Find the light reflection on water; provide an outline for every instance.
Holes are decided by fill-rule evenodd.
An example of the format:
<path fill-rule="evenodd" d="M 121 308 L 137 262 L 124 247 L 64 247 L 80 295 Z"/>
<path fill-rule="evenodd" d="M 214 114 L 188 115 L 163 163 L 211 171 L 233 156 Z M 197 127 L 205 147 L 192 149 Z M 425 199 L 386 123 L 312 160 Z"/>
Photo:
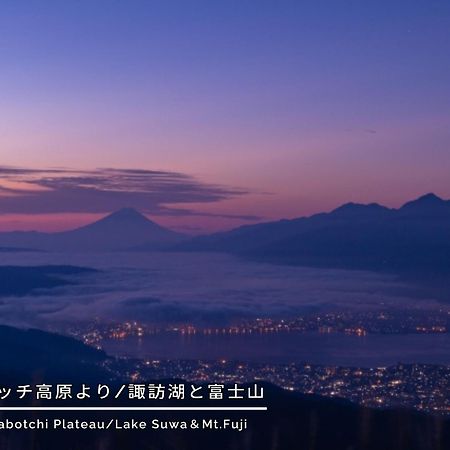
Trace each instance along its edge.
<path fill-rule="evenodd" d="M 101 344 L 107 352 L 114 355 L 143 358 L 164 359 L 223 359 L 273 363 L 306 362 L 316 364 L 345 365 L 367 367 L 392 365 L 398 363 L 450 364 L 450 334 L 408 335 L 369 335 L 362 337 L 340 334 L 294 333 L 255 335 L 214 335 L 210 336 L 196 335 L 183 335 L 168 332 L 140 338 L 130 337 L 123 340 L 106 340 Z"/>

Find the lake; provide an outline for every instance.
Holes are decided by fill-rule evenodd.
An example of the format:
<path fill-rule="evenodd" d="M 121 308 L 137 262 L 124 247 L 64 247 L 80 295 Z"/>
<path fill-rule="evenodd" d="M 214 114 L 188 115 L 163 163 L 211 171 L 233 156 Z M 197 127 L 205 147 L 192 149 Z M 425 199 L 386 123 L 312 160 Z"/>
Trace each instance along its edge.
<path fill-rule="evenodd" d="M 299 333 L 258 334 L 246 335 L 184 335 L 177 333 L 167 332 L 140 338 L 132 337 L 123 340 L 111 339 L 102 342 L 102 346 L 109 354 L 147 359 L 206 359 L 213 360 L 220 359 L 275 363 L 306 362 L 314 364 L 323 364 L 366 367 L 383 366 L 404 363 L 450 364 L 450 334 L 376 335 L 367 335 L 363 337 L 341 334 Z"/>

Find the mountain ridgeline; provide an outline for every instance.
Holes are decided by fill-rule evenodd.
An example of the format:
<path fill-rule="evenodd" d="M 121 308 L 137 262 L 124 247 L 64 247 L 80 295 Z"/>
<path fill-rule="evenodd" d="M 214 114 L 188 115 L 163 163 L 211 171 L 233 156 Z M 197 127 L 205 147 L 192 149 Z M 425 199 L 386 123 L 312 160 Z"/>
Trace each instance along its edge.
<path fill-rule="evenodd" d="M 230 231 L 191 238 L 158 225 L 134 209 L 126 208 L 111 214 L 96 222 L 74 230 L 56 233 L 24 232 L 0 233 L 0 251 L 34 250 L 75 252 L 124 250 L 129 251 L 150 251 L 159 250 L 182 251 L 225 252 L 260 261 L 308 266 L 374 270 L 379 271 L 444 275 L 450 272 L 450 201 L 442 199 L 433 194 L 427 194 L 396 209 L 388 208 L 375 203 L 367 204 L 347 203 L 330 212 L 289 220 L 283 220 L 239 227 Z"/>
<path fill-rule="evenodd" d="M 259 260 L 278 263 L 302 265 L 306 266 L 372 270 L 399 273 L 445 274 L 450 272 L 450 201 L 442 199 L 433 194 L 427 194 L 396 209 L 391 209 L 374 203 L 366 205 L 362 204 L 348 203 L 330 212 L 291 220 L 284 220 L 240 227 L 231 231 L 200 237 L 177 245 L 177 250 L 190 251 L 205 251 L 226 252 Z"/>
<path fill-rule="evenodd" d="M 0 246 L 4 249 L 12 248 L 19 249 L 29 249 L 51 251 L 71 251 L 75 252 L 94 251 L 128 250 L 138 246 L 143 249 L 155 250 L 174 244 L 183 240 L 185 236 L 163 227 L 150 220 L 146 216 L 131 208 L 123 208 L 91 224 L 69 231 L 54 233 L 28 232 L 12 232 L 0 233 Z"/>

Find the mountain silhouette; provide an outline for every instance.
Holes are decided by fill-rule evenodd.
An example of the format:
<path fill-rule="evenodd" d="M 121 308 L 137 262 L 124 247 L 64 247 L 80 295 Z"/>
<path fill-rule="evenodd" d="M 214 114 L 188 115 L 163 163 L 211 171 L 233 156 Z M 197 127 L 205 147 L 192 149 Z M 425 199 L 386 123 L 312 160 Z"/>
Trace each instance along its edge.
<path fill-rule="evenodd" d="M 159 225 L 149 219 L 134 209 L 130 208 L 123 208 L 93 223 L 71 231 L 60 233 L 55 236 L 59 242 L 68 248 L 76 249 L 81 247 L 91 250 L 101 249 L 108 250 L 128 249 L 132 247 L 145 244 L 150 247 L 155 248 L 179 241 L 183 236 Z M 63 245 L 58 245 L 61 249 Z"/>
<path fill-rule="evenodd" d="M 177 250 L 196 251 L 215 251 L 233 253 L 250 258 L 272 262 L 324 267 L 333 267 L 409 273 L 450 273 L 450 201 L 444 200 L 433 194 L 428 194 L 406 203 L 398 209 L 391 209 L 374 203 L 366 205 L 351 203 L 344 204 L 330 212 L 297 219 L 277 221 L 242 227 L 229 231 L 193 239 L 177 246 Z"/>
<path fill-rule="evenodd" d="M 420 197 L 417 199 L 406 203 L 400 208 L 399 212 L 404 215 L 408 215 L 425 218 L 429 216 L 438 217 L 446 217 L 450 219 L 450 201 L 446 201 L 432 193 L 430 193 Z"/>
<path fill-rule="evenodd" d="M 0 233 L 0 249 L 33 249 L 56 251 L 162 250 L 226 252 L 254 259 L 271 262 L 326 267 L 336 267 L 388 271 L 393 272 L 450 273 L 450 202 L 430 193 L 408 202 L 399 208 L 389 208 L 375 203 L 367 204 L 347 203 L 327 213 L 321 213 L 308 217 L 276 221 L 244 226 L 228 231 L 189 239 L 185 236 L 160 226 L 132 208 L 121 209 L 91 224 L 69 231 L 55 233 L 21 232 Z"/>
<path fill-rule="evenodd" d="M 332 211 L 332 213 L 334 216 L 362 218 L 362 217 L 371 218 L 375 218 L 380 217 L 383 215 L 387 215 L 392 210 L 376 203 L 366 204 L 368 205 L 355 203 L 350 202 L 343 205 L 339 207 Z"/>
<path fill-rule="evenodd" d="M 73 230 L 55 233 L 21 232 L 0 233 L 0 243 L 1 247 L 29 248 L 51 251 L 100 251 L 125 250 L 142 245 L 149 249 L 157 249 L 183 240 L 184 236 L 161 226 L 151 220 L 133 208 L 123 208 L 95 222 Z"/>

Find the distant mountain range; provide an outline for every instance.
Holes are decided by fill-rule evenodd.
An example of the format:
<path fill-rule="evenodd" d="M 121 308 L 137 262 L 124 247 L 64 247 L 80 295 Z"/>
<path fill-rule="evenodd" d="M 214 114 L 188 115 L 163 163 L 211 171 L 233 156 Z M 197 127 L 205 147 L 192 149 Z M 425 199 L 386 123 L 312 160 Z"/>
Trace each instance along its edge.
<path fill-rule="evenodd" d="M 22 232 L 0 233 L 0 249 L 4 251 L 11 249 L 35 249 L 49 251 L 96 251 L 125 250 L 148 251 L 155 250 L 224 252 L 263 261 L 310 266 L 376 270 L 397 272 L 450 273 L 450 200 L 444 200 L 433 194 L 428 194 L 409 202 L 397 209 L 391 209 L 375 203 L 367 204 L 347 203 L 330 212 L 289 220 L 283 220 L 239 227 L 230 231 L 190 238 L 160 226 L 135 210 L 128 208 L 122 209 L 92 224 L 70 231 L 56 233 Z"/>
<path fill-rule="evenodd" d="M 225 252 L 265 261 L 310 266 L 392 271 L 399 272 L 445 273 L 450 272 L 450 201 L 442 199 L 433 194 L 428 194 L 409 202 L 397 209 L 391 209 L 375 203 L 369 204 L 347 203 L 328 213 L 323 213 L 291 220 L 283 220 L 242 227 L 230 231 L 195 238 L 177 245 L 176 249 L 180 251 L 204 251 Z"/>
<path fill-rule="evenodd" d="M 132 208 L 123 208 L 91 224 L 69 231 L 55 233 L 29 232 L 8 232 L 0 233 L 0 246 L 3 252 L 9 248 L 20 249 L 31 249 L 51 251 L 95 251 L 126 250 L 138 246 L 146 249 L 153 250 L 172 245 L 183 240 L 185 236 L 160 226 Z"/>

